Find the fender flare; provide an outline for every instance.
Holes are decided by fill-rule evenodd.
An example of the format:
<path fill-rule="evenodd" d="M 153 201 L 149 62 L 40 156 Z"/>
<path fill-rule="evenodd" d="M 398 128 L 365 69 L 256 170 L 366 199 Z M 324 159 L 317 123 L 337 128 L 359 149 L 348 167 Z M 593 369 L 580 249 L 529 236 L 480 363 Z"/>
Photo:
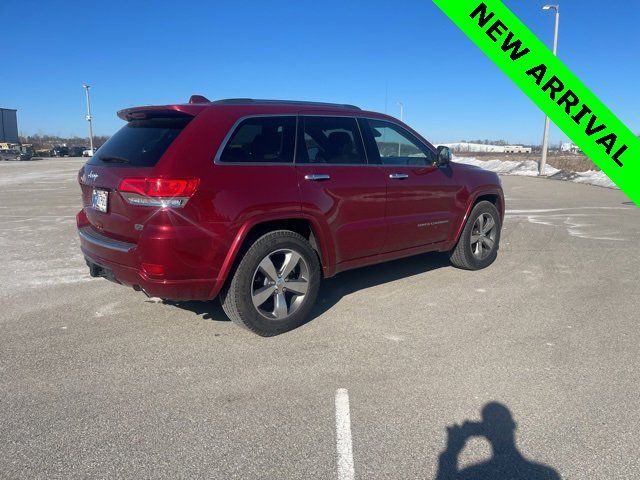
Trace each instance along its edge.
<path fill-rule="evenodd" d="M 228 278 L 237 259 L 239 253 L 249 233 L 255 227 L 266 222 L 293 220 L 302 220 L 307 221 L 310 225 L 312 233 L 315 238 L 321 259 L 321 265 L 323 272 L 325 278 L 333 276 L 335 271 L 335 249 L 329 233 L 328 225 L 313 216 L 297 211 L 292 212 L 279 212 L 276 214 L 265 214 L 253 216 L 245 221 L 238 230 L 228 250 L 217 277 L 209 298 L 214 298 L 219 292 Z"/>
<path fill-rule="evenodd" d="M 498 210 L 500 214 L 501 225 L 504 221 L 505 209 L 504 194 L 502 189 L 494 185 L 485 185 L 476 188 L 469 196 L 469 200 L 465 209 L 465 213 L 459 224 L 453 239 L 452 247 L 456 245 L 458 241 L 473 207 L 479 197 L 487 195 L 494 195 L 498 196 L 499 200 Z"/>

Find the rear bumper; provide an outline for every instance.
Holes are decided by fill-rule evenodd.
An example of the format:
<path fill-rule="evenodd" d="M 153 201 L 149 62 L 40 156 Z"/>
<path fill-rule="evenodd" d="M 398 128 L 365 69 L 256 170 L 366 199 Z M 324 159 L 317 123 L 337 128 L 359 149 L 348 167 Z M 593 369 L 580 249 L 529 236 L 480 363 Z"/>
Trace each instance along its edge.
<path fill-rule="evenodd" d="M 208 229 L 202 226 L 183 226 L 177 225 L 167 226 L 146 225 L 144 231 L 135 243 L 129 243 L 103 234 L 90 225 L 82 210 L 77 217 L 78 234 L 80 238 L 80 246 L 92 276 L 102 277 L 145 293 L 149 296 L 175 300 L 210 300 L 217 295 L 219 288 L 219 256 L 226 250 L 220 240 L 224 227 L 220 225 L 214 225 L 217 229 Z"/>
<path fill-rule="evenodd" d="M 134 249 L 136 245 L 135 244 L 119 241 L 105 236 L 97 232 L 87 225 L 86 227 L 78 228 L 78 233 L 81 239 L 82 240 L 89 244 L 123 253 L 128 253 Z"/>
<path fill-rule="evenodd" d="M 122 285 L 131 287 L 135 290 L 144 292 L 147 296 L 180 301 L 193 300 L 210 300 L 212 290 L 215 280 L 158 280 L 149 278 L 144 271 L 118 264 L 96 256 L 82 248 L 84 256 L 92 277 L 101 277 Z"/>

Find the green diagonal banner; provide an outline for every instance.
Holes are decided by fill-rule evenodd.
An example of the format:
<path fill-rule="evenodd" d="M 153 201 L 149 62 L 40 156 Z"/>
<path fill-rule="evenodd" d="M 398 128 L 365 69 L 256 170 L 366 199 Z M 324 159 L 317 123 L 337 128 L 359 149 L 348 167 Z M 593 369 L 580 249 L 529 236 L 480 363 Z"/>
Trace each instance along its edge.
<path fill-rule="evenodd" d="M 623 124 L 500 0 L 433 0 L 458 27 L 516 83 L 586 155 L 595 162 L 609 178 L 640 207 L 640 139 Z"/>

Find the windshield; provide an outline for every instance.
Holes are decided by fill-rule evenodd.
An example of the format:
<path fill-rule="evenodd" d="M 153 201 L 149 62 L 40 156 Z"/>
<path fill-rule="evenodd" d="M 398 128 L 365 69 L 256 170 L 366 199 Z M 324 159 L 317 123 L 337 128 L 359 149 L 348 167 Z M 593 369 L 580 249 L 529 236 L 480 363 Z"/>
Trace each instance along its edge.
<path fill-rule="evenodd" d="M 157 118 L 131 121 L 110 138 L 106 143 L 99 148 L 88 164 L 93 165 L 102 165 L 146 167 L 154 166 L 167 149 L 190 121 L 192 117 L 182 117 L 178 118 Z"/>

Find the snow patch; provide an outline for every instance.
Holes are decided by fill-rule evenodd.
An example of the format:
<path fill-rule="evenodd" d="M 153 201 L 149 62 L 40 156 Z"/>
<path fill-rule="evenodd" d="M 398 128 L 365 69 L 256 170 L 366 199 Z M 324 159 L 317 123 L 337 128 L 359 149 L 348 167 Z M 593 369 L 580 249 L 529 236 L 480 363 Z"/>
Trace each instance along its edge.
<path fill-rule="evenodd" d="M 567 233 L 571 236 L 584 239 L 594 240 L 617 241 L 629 241 L 621 236 L 619 231 L 608 227 L 597 221 L 597 217 L 606 217 L 606 213 L 598 213 L 597 210 L 608 210 L 622 208 L 626 207 L 580 207 L 582 208 L 550 209 L 512 210 L 506 210 L 506 217 L 516 219 L 526 219 L 529 223 L 554 227 L 562 227 L 566 229 Z M 591 212 L 585 213 L 568 213 L 576 210 L 592 210 Z M 565 211 L 565 213 L 554 213 L 559 211 Z M 522 273 L 530 273 L 527 270 Z"/>
<path fill-rule="evenodd" d="M 601 171 L 593 171 L 592 170 L 585 172 L 577 173 L 573 181 L 577 183 L 584 183 L 603 187 L 612 188 L 619 188 Z"/>
<path fill-rule="evenodd" d="M 454 162 L 476 166 L 503 175 L 534 176 L 538 176 L 538 163 L 531 160 L 518 161 L 506 160 L 504 161 L 496 159 L 488 160 L 480 160 L 474 157 L 462 157 L 454 156 Z M 602 171 L 570 172 L 557 169 L 549 165 L 545 165 L 544 175 L 550 178 L 604 187 L 617 189 L 617 187 Z"/>
<path fill-rule="evenodd" d="M 480 160 L 474 157 L 461 157 L 455 156 L 454 161 L 456 162 L 475 166 L 501 174 L 525 176 L 537 176 L 538 172 L 538 164 L 531 160 L 516 161 L 508 160 L 504 161 L 496 159 L 490 160 Z M 546 164 L 545 171 L 545 175 L 550 176 L 559 172 L 559 170 Z"/>

